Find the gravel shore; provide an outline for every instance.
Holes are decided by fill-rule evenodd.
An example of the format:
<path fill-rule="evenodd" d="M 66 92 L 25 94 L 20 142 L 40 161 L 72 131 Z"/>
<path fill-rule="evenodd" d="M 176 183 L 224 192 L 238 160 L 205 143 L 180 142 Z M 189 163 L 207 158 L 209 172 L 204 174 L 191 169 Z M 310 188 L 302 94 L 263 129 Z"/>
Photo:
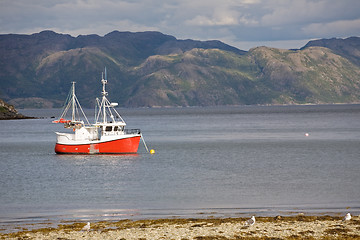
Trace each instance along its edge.
<path fill-rule="evenodd" d="M 68 223 L 64 223 L 56 228 L 43 228 L 31 230 L 22 229 L 22 231 L 0 235 L 0 239 L 54 239 L 58 240 L 75 239 L 109 239 L 134 240 L 145 239 L 149 240 L 156 239 L 194 240 L 207 239 L 277 239 L 360 239 L 360 216 L 355 216 L 349 221 L 342 221 L 343 217 L 325 216 L 311 216 L 297 215 L 299 216 L 285 217 L 280 216 L 274 217 L 256 217 L 256 223 L 250 227 L 245 225 L 247 218 L 219 218 L 197 219 L 174 219 L 140 220 L 136 221 L 128 220 L 123 220 L 115 222 L 92 222 L 89 231 L 82 229 L 87 224 L 83 222 Z"/>

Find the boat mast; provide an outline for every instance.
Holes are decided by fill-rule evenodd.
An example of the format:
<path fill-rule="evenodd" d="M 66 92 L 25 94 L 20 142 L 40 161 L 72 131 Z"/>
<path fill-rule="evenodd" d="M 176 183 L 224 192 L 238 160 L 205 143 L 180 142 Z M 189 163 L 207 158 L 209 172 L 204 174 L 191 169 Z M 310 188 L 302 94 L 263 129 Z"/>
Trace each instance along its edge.
<path fill-rule="evenodd" d="M 79 110 L 80 110 L 88 125 L 90 125 L 90 124 L 78 100 L 75 94 L 75 83 L 77 82 L 72 82 L 72 85 L 69 92 L 66 100 L 64 106 L 61 116 L 60 115 L 59 120 L 53 121 L 55 123 L 60 121 L 60 120 L 64 121 L 66 117 L 68 112 L 70 108 L 72 109 L 71 116 L 71 120 L 65 120 L 68 121 L 82 123 L 84 122 L 80 119 L 80 115 Z M 75 119 L 78 118 L 78 120 Z"/>
<path fill-rule="evenodd" d="M 110 122 L 111 123 L 115 124 L 120 122 L 115 119 L 116 118 L 120 119 L 121 125 L 125 126 L 126 124 L 125 122 L 120 115 L 116 110 L 117 109 L 113 108 L 119 105 L 116 103 L 110 103 L 108 99 L 105 97 L 109 94 L 106 90 L 107 78 L 106 66 L 105 68 L 105 72 L 102 73 L 102 77 L 101 81 L 102 85 L 102 98 L 101 103 L 97 98 L 96 101 L 98 106 L 98 110 L 96 114 L 95 112 L 96 117 L 95 122 L 97 124 L 104 124 L 108 122 L 107 118 L 108 118 L 107 114 L 109 114 Z M 115 112 L 115 116 L 114 117 L 113 112 Z"/>
<path fill-rule="evenodd" d="M 74 123 L 75 119 L 75 100 L 76 102 L 75 97 L 75 82 L 72 82 L 72 120 Z"/>
<path fill-rule="evenodd" d="M 101 81 L 103 85 L 102 96 L 104 97 L 102 97 L 103 117 L 103 123 L 106 123 L 107 122 L 106 115 L 106 95 L 108 94 L 105 89 L 105 85 L 107 84 L 106 73 L 106 67 L 105 70 L 105 80 L 103 75 Z"/>

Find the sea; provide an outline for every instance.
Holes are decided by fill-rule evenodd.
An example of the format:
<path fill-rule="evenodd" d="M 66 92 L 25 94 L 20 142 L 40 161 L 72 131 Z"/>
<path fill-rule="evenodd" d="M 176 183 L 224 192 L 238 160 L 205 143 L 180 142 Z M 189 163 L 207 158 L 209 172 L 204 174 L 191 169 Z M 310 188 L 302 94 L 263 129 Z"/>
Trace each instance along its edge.
<path fill-rule="evenodd" d="M 58 155 L 54 153 L 55 131 L 65 131 L 62 124 L 53 124 L 52 120 L 60 115 L 62 109 L 26 109 L 19 112 L 38 119 L 12 120 L 0 121 L 0 231 L 16 224 L 51 222 L 118 220 L 125 219 L 188 218 L 269 216 L 303 214 L 324 215 L 344 215 L 349 212 L 357 216 L 360 212 L 360 105 L 333 105 L 255 106 L 224 106 L 210 107 L 117 109 L 127 123 L 127 128 L 140 128 L 147 147 L 155 150 L 155 154 L 150 154 L 141 140 L 137 155 Z M 93 110 L 87 108 L 86 112 L 90 122 L 94 120 Z"/>

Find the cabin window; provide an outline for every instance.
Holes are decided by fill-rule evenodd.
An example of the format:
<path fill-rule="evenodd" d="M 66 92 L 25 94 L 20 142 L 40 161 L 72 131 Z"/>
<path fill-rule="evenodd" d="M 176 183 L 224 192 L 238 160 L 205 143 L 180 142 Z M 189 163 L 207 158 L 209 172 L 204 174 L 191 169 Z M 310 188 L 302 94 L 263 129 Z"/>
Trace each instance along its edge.
<path fill-rule="evenodd" d="M 118 131 L 118 126 L 115 126 L 114 129 L 114 131 Z"/>
<path fill-rule="evenodd" d="M 109 132 L 112 131 L 112 126 L 106 126 L 105 131 Z"/>

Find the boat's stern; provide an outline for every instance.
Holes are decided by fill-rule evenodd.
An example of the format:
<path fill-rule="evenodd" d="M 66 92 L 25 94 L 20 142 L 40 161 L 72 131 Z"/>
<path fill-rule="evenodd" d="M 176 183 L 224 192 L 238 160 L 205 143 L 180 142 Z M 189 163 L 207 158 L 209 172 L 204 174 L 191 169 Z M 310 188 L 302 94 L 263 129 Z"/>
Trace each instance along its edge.
<path fill-rule="evenodd" d="M 60 143 L 67 143 L 71 142 L 75 140 L 75 134 L 67 133 L 65 133 L 55 132 L 57 137 L 57 141 L 55 142 Z"/>

